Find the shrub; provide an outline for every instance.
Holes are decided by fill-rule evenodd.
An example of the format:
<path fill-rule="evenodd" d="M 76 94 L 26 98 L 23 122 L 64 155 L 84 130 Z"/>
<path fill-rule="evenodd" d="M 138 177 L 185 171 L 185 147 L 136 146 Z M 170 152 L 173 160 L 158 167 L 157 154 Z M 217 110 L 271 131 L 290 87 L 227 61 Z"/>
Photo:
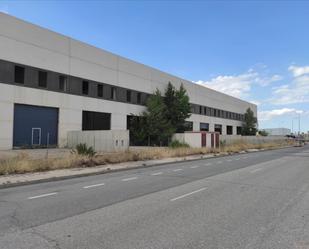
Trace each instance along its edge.
<path fill-rule="evenodd" d="M 170 141 L 169 147 L 172 148 L 188 148 L 190 147 L 187 143 L 178 141 L 179 140 L 175 140 L 171 142 Z"/>
<path fill-rule="evenodd" d="M 85 155 L 83 156 L 93 157 L 96 153 L 93 147 L 91 146 L 88 147 L 87 144 L 83 143 L 79 143 L 81 144 L 76 145 L 75 150 L 73 150 L 73 153 L 75 153 L 79 155 Z"/>

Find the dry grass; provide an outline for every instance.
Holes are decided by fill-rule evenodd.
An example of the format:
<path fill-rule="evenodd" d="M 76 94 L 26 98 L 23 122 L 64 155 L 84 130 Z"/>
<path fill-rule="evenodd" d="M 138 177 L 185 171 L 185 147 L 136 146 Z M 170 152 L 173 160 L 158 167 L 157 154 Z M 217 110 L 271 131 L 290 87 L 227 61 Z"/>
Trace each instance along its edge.
<path fill-rule="evenodd" d="M 138 150 L 130 150 L 122 152 L 99 154 L 91 158 L 84 156 L 74 155 L 76 154 L 66 155 L 60 158 L 38 159 L 30 158 L 28 154 L 24 153 L 19 153 L 19 155 L 15 157 L 0 160 L 0 175 L 15 174 L 34 172 L 41 172 L 51 170 L 82 167 L 90 167 L 100 165 L 134 161 L 141 161 L 174 157 L 183 157 L 191 155 L 202 155 L 212 153 L 233 153 L 243 151 L 250 149 L 264 149 L 279 148 L 287 145 L 291 145 L 291 142 L 287 141 L 281 141 L 269 143 L 253 144 L 248 144 L 238 141 L 231 145 L 223 146 L 219 149 L 195 148 L 153 148 Z"/>

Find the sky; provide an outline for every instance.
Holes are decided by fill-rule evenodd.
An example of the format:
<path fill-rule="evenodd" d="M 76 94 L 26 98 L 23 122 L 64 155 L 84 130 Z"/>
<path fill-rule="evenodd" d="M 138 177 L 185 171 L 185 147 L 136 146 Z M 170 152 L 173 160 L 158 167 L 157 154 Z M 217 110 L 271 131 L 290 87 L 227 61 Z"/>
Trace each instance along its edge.
<path fill-rule="evenodd" d="M 142 1 L 10 1 L 0 0 L 0 11 L 4 12 L 22 19 L 120 55 L 205 86 L 257 104 L 260 129 L 282 127 L 289 128 L 298 131 L 298 121 L 301 120 L 301 131 L 305 132 L 309 131 L 309 1 L 282 1 L 278 0 L 272 1 L 263 0 L 257 1 Z"/>

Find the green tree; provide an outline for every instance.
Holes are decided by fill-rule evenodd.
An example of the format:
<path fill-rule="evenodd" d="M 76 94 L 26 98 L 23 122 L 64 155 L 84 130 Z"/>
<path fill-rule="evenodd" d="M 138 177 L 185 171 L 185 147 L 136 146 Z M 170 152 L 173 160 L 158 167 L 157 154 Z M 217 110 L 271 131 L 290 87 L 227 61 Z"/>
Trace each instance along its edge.
<path fill-rule="evenodd" d="M 256 135 L 257 130 L 256 127 L 257 123 L 257 119 L 254 115 L 253 111 L 249 108 L 246 111 L 245 115 L 244 113 L 244 119 L 242 127 L 242 135 L 247 135 L 251 136 Z"/>
<path fill-rule="evenodd" d="M 164 102 L 166 106 L 166 119 L 169 120 L 176 131 L 183 131 L 185 127 L 185 120 L 191 116 L 190 111 L 191 107 L 189 101 L 189 97 L 187 94 L 186 90 L 182 83 L 181 85 L 179 89 L 180 90 L 176 90 L 174 86 L 169 82 L 167 88 L 166 87 L 164 98 Z"/>
<path fill-rule="evenodd" d="M 146 131 L 148 139 L 148 146 L 151 142 L 154 143 L 159 143 L 161 147 L 162 143 L 166 143 L 171 136 L 175 131 L 175 130 L 170 121 L 166 117 L 167 109 L 160 91 L 157 89 L 154 95 L 150 96 L 147 102 L 147 110 L 142 113 L 142 115 L 145 119 L 147 127 L 147 131 Z"/>
<path fill-rule="evenodd" d="M 267 132 L 264 130 L 260 130 L 259 133 L 260 136 L 268 136 L 269 135 L 268 132 Z"/>

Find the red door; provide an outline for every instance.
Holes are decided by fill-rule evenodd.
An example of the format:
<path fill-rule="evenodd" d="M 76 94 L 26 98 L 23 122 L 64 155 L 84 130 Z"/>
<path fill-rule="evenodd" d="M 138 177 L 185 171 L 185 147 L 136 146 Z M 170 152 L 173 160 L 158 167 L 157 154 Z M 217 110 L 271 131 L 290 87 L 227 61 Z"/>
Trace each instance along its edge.
<path fill-rule="evenodd" d="M 201 139 L 202 137 L 202 142 L 201 140 L 202 144 L 202 147 L 206 147 L 206 133 L 202 133 L 201 135 L 202 135 Z"/>

